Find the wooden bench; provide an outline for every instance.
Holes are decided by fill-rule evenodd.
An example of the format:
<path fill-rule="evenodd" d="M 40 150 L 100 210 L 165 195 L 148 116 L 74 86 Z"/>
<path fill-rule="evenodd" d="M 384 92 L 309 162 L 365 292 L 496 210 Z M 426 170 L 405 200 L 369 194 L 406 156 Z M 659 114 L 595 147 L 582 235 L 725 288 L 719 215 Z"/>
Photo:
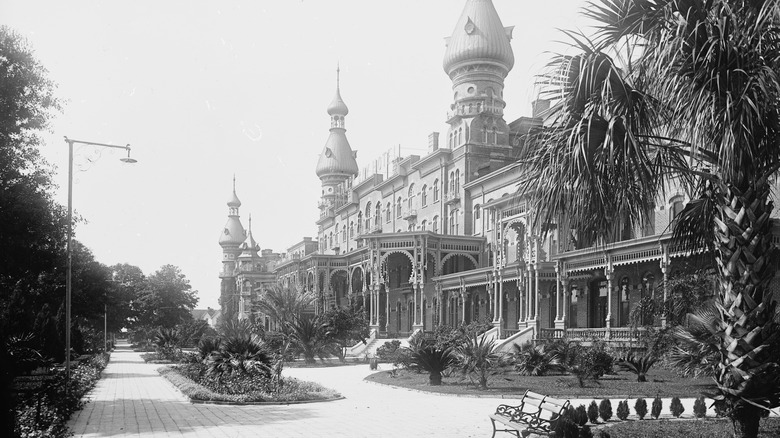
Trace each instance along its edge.
<path fill-rule="evenodd" d="M 518 437 L 528 437 L 531 433 L 556 437 L 555 429 L 558 421 L 565 412 L 570 401 L 557 399 L 526 390 L 518 406 L 499 405 L 494 414 L 488 415 L 493 425 L 493 438 L 498 431 L 513 433 Z M 496 423 L 501 423 L 507 429 L 496 429 Z"/>

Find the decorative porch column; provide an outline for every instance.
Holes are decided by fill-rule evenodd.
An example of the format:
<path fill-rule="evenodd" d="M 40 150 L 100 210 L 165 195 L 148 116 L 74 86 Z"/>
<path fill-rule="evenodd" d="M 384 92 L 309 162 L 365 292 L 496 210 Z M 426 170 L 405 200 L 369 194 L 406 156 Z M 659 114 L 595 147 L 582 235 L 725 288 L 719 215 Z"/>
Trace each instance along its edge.
<path fill-rule="evenodd" d="M 557 261 L 555 266 L 556 274 L 556 294 L 555 298 L 556 306 L 555 329 L 565 329 L 565 302 L 566 300 L 565 296 L 567 289 L 568 280 L 563 269 L 561 261 Z M 563 307 L 563 313 L 561 312 Z"/>
<path fill-rule="evenodd" d="M 534 280 L 535 282 L 534 293 L 533 310 L 534 314 L 533 319 L 538 322 L 539 318 L 540 290 L 539 283 L 540 282 L 539 275 L 539 266 L 535 264 L 534 269 Z"/>
<path fill-rule="evenodd" d="M 667 325 L 666 304 L 668 296 L 668 285 L 667 287 L 669 270 L 670 260 L 667 245 L 662 245 L 661 249 L 662 251 L 662 256 L 660 261 L 660 265 L 661 271 L 663 275 L 663 303 L 662 308 L 664 309 L 661 318 L 661 327 L 665 329 Z"/>
<path fill-rule="evenodd" d="M 460 290 L 460 295 L 461 317 L 461 323 L 465 324 L 466 322 L 466 310 L 465 305 L 467 294 L 466 289 L 467 288 L 463 287 Z"/>
<path fill-rule="evenodd" d="M 611 259 L 608 257 L 607 265 L 604 270 L 607 281 L 607 312 L 605 324 L 606 324 L 606 339 L 609 340 L 610 338 L 611 327 L 612 317 L 612 301 L 613 291 L 614 269 L 611 262 Z"/>
<path fill-rule="evenodd" d="M 443 318 L 444 314 L 444 295 L 441 286 L 441 284 L 437 282 L 435 285 L 437 299 L 437 303 L 438 313 L 435 323 L 435 325 L 442 325 Z"/>
<path fill-rule="evenodd" d="M 503 318 L 504 308 L 503 303 L 504 305 L 503 277 L 502 274 L 499 274 L 498 285 L 498 315 L 497 322 L 498 320 L 499 332 L 503 327 L 504 323 Z"/>

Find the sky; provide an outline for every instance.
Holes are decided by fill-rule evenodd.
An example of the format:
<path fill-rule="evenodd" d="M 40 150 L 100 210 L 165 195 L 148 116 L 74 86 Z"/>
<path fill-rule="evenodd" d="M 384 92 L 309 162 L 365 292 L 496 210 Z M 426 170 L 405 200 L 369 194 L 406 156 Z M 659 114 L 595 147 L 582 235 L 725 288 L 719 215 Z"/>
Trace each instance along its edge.
<path fill-rule="evenodd" d="M 217 240 L 226 222 L 234 174 L 244 227 L 251 213 L 253 235 L 261 247 L 283 252 L 306 236 L 316 238 L 320 184 L 314 170 L 331 126 L 326 110 L 335 92 L 337 63 L 341 71 L 341 94 L 350 111 L 346 119 L 347 136 L 362 168 L 393 147 L 405 154 L 425 155 L 429 132 L 446 133 L 445 115 L 452 101 L 451 82 L 443 70 L 444 38 L 451 35 L 465 0 L 397 0 L 113 1 L 0 0 L 0 21 L 25 37 L 57 86 L 56 94 L 65 104 L 44 135 L 43 156 L 56 167 L 57 200 L 67 204 L 67 145 L 62 138 L 131 146 L 136 165 L 119 162 L 125 151 L 76 145 L 74 154 L 73 210 L 82 219 L 74 233 L 103 264 L 131 263 L 151 275 L 164 264 L 178 265 L 200 297 L 198 308 L 218 307 L 221 250 Z M 504 26 L 515 26 L 512 44 L 516 62 L 505 83 L 506 121 L 530 115 L 530 103 L 535 97 L 534 77 L 541 72 L 551 53 L 566 50 L 560 30 L 584 27 L 579 11 L 584 0 L 493 0 Z"/>

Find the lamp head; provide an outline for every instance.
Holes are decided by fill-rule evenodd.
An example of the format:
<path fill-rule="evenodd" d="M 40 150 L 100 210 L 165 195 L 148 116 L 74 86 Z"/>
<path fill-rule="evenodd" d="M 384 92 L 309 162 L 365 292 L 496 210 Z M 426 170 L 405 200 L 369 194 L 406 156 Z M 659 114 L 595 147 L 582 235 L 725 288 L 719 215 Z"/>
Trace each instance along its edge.
<path fill-rule="evenodd" d="M 129 164 L 137 163 L 136 159 L 130 157 L 130 145 L 128 144 L 125 148 L 127 151 L 127 157 L 124 157 L 120 159 L 121 162 Z"/>

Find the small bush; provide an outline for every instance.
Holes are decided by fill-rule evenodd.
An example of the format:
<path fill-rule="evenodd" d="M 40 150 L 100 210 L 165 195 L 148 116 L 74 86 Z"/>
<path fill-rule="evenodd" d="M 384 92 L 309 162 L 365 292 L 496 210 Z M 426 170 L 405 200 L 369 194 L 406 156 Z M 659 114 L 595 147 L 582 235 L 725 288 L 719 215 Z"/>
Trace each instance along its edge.
<path fill-rule="evenodd" d="M 617 416 L 621 421 L 625 421 L 628 417 L 630 412 L 629 411 L 628 403 L 626 399 L 623 401 L 619 402 L 617 409 Z"/>
<path fill-rule="evenodd" d="M 662 409 L 663 403 L 660 397 L 657 396 L 653 401 L 651 409 L 651 415 L 654 419 L 658 419 L 661 413 Z"/>
<path fill-rule="evenodd" d="M 670 408 L 671 413 L 674 417 L 679 418 L 682 413 L 683 413 L 685 409 L 682 404 L 679 398 L 680 397 L 673 397 L 671 401 Z"/>
<path fill-rule="evenodd" d="M 588 407 L 587 411 L 587 415 L 589 420 L 592 424 L 596 424 L 598 423 L 599 411 L 598 406 L 595 400 L 593 401 L 592 401 Z"/>
<path fill-rule="evenodd" d="M 703 395 L 695 400 L 693 408 L 695 418 L 705 418 L 707 409 L 705 400 Z"/>
<path fill-rule="evenodd" d="M 648 411 L 647 409 L 647 405 L 646 401 L 642 398 L 638 398 L 635 403 L 634 408 L 636 413 L 640 420 L 644 419 Z"/>
<path fill-rule="evenodd" d="M 576 376 L 581 387 L 584 386 L 585 380 L 590 380 L 597 381 L 605 374 L 609 374 L 613 372 L 613 358 L 602 344 L 595 343 L 592 347 L 584 350 L 578 354 L 573 362 L 573 365 L 569 366 L 569 371 Z"/>
<path fill-rule="evenodd" d="M 574 419 L 578 426 L 583 426 L 587 423 L 588 419 L 588 416 L 587 411 L 585 406 L 581 404 L 576 408 L 575 413 Z"/>
<path fill-rule="evenodd" d="M 398 354 L 398 351 L 401 345 L 401 342 L 397 340 L 393 340 L 391 341 L 387 341 L 381 346 L 376 350 L 376 354 L 379 359 L 384 362 L 393 362 L 396 358 Z"/>
<path fill-rule="evenodd" d="M 599 416 L 606 422 L 613 417 L 613 412 L 611 403 L 609 399 L 603 399 L 599 405 Z"/>

